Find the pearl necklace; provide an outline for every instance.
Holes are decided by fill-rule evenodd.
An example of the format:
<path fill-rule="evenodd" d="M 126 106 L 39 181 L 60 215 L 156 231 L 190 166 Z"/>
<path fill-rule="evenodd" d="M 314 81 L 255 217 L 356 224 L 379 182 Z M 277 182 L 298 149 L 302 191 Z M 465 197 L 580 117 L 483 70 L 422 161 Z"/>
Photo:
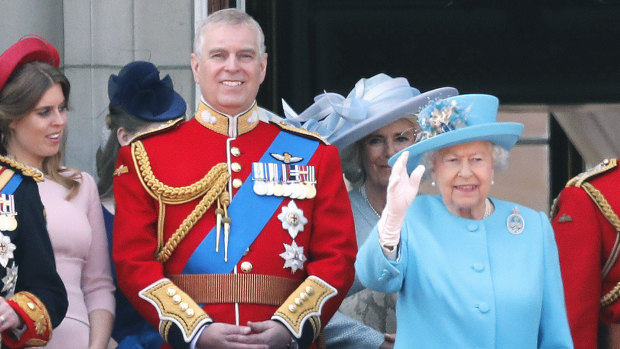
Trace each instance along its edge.
<path fill-rule="evenodd" d="M 485 211 L 483 215 L 482 219 L 484 219 L 490 216 L 492 213 L 494 209 L 492 204 L 488 198 L 486 198 L 485 201 Z"/>
<path fill-rule="evenodd" d="M 369 201 L 367 197 L 367 196 L 364 184 L 359 189 L 360 192 L 362 196 L 368 205 L 371 209 L 376 215 L 376 216 L 380 218 L 380 214 L 377 212 Z"/>

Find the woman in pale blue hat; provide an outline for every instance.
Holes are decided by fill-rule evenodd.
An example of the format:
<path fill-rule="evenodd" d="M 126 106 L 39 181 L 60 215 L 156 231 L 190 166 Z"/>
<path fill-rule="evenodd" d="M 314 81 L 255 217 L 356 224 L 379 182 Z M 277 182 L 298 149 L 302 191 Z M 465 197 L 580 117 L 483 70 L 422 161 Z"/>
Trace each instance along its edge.
<path fill-rule="evenodd" d="M 120 147 L 130 144 L 135 139 L 150 136 L 166 128 L 175 126 L 183 120 L 186 112 L 186 101 L 174 90 L 172 79 L 167 75 L 160 79 L 160 72 L 153 63 L 142 61 L 134 61 L 124 66 L 117 75 L 113 74 L 108 79 L 109 112 L 106 116 L 106 126 L 111 131 L 104 147 L 99 149 L 96 156 L 97 172 L 99 176 L 98 188 L 101 199 L 108 240 L 108 248 L 112 253 L 113 227 L 115 208 L 113 192 L 113 180 L 117 155 Z M 117 286 L 115 293 L 116 303 L 116 317 L 111 337 L 118 343 L 118 349 L 158 348 L 164 343 L 157 331 L 150 326 L 134 308 Z"/>
<path fill-rule="evenodd" d="M 506 165 L 509 150 L 514 146 L 523 129 L 522 123 L 496 123 L 498 99 L 489 95 L 461 95 L 435 102 L 420 112 L 418 120 L 421 127 L 419 141 L 391 157 L 392 173 L 389 179 L 386 208 L 370 236 L 359 250 L 355 266 L 357 275 L 365 286 L 383 292 L 399 292 L 396 310 L 398 325 L 395 348 L 573 348 L 567 320 L 557 250 L 551 226 L 545 214 L 517 204 L 488 197 L 495 170 Z M 416 196 L 425 168 L 440 194 Z"/>
<path fill-rule="evenodd" d="M 320 134 L 328 141 L 339 148 L 345 176 L 352 186 L 349 195 L 354 216 L 358 245 L 364 242 L 377 222 L 385 204 L 388 180 L 391 170 L 387 160 L 401 149 L 413 144 L 418 127 L 415 115 L 430 101 L 456 95 L 458 90 L 451 88 L 441 88 L 421 94 L 418 90 L 410 86 L 406 78 L 392 78 L 384 73 L 360 80 L 346 98 L 333 93 L 327 93 L 317 96 L 313 105 L 299 115 L 294 114 L 285 104 L 285 113 L 289 121 L 304 122 L 303 127 Z M 395 311 L 396 293 L 387 294 L 367 289 L 356 279 L 341 307 L 324 329 L 327 348 L 378 348 L 391 347 L 396 326 Z"/>

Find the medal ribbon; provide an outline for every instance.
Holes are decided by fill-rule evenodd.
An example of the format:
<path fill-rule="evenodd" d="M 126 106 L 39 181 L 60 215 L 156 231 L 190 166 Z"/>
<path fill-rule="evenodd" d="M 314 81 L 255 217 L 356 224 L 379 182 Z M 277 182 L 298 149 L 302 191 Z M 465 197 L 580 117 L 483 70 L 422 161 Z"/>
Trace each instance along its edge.
<path fill-rule="evenodd" d="M 252 173 L 244 182 L 232 200 L 229 207 L 228 212 L 231 222 L 228 251 L 228 262 L 224 262 L 224 251 L 221 247 L 219 252 L 215 253 L 216 239 L 216 227 L 212 228 L 190 257 L 184 269 L 182 274 L 200 274 L 231 273 L 247 249 L 253 242 L 272 218 L 276 211 L 280 206 L 284 198 L 275 196 L 260 196 L 254 193 L 252 179 L 255 175 Z M 295 155 L 304 159 L 296 164 L 304 165 L 308 163 L 318 147 L 318 141 L 313 140 L 281 131 L 258 162 L 265 163 L 274 161 L 271 153 L 281 154 L 295 148 Z"/>

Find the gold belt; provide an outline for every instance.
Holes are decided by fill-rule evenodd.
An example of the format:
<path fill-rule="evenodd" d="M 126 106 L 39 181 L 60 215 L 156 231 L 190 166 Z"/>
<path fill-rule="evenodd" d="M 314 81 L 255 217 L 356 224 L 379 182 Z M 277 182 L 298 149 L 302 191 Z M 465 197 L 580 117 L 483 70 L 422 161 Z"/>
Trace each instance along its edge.
<path fill-rule="evenodd" d="M 261 304 L 277 306 L 282 305 L 296 288 L 301 284 L 301 280 L 292 279 L 288 278 L 268 275 L 248 274 L 176 274 L 167 276 L 171 281 L 191 297 L 197 303 L 215 304 L 222 303 L 238 303 Z"/>

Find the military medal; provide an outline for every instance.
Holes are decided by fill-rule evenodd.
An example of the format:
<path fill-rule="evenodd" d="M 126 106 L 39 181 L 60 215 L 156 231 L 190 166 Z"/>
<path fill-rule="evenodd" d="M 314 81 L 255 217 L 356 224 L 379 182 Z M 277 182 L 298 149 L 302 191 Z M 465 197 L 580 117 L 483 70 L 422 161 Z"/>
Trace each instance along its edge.
<path fill-rule="evenodd" d="M 14 295 L 16 284 L 18 277 L 18 266 L 15 265 L 15 262 L 12 262 L 12 265 L 6 269 L 6 275 L 2 279 L 3 286 L 0 292 L 4 295 L 6 299 Z"/>
<path fill-rule="evenodd" d="M 317 194 L 315 184 L 316 183 L 315 178 L 315 170 L 314 166 L 308 166 L 307 169 L 308 173 L 304 184 L 306 188 L 307 195 L 305 196 L 309 199 L 313 199 L 316 195 Z"/>
<path fill-rule="evenodd" d="M 291 273 L 294 273 L 298 270 L 303 269 L 303 264 L 307 259 L 304 254 L 304 248 L 297 245 L 294 240 L 290 245 L 284 243 L 285 252 L 281 253 L 280 255 L 285 261 L 283 268 L 291 268 Z"/>
<path fill-rule="evenodd" d="M 277 217 L 282 223 L 283 229 L 287 230 L 291 238 L 295 239 L 299 232 L 304 230 L 304 226 L 308 221 L 306 217 L 304 217 L 302 210 L 298 208 L 292 199 L 287 206 L 282 206 L 282 211 Z"/>
<path fill-rule="evenodd" d="M 13 251 L 17 248 L 11 241 L 10 237 L 2 234 L 0 234 L 0 265 L 6 268 L 9 260 L 10 259 L 14 258 Z"/>
<path fill-rule="evenodd" d="M 17 227 L 17 221 L 15 217 L 18 214 L 15 210 L 14 196 L 11 194 L 0 194 L 0 230 L 5 231 L 14 231 Z"/>
<path fill-rule="evenodd" d="M 253 169 L 253 189 L 256 194 L 262 196 L 266 194 L 267 192 L 266 178 L 264 168 L 264 164 L 259 162 L 252 163 Z"/>
<path fill-rule="evenodd" d="M 521 234 L 524 230 L 525 223 L 523 218 L 520 214 L 520 210 L 516 207 L 512 209 L 512 213 L 508 216 L 507 221 L 507 228 L 510 233 L 516 235 Z"/>

